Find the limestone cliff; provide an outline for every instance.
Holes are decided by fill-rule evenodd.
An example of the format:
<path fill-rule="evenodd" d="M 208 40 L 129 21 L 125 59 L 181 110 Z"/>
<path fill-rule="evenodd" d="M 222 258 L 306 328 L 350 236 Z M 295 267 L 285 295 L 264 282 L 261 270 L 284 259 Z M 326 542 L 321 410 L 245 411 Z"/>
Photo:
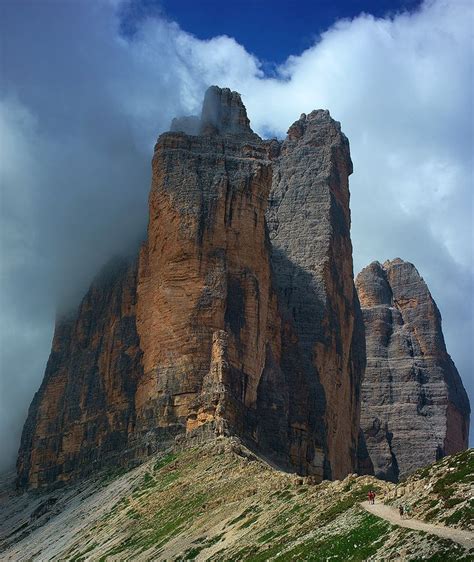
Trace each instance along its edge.
<path fill-rule="evenodd" d="M 340 479 L 354 468 L 359 422 L 359 385 L 365 362 L 365 346 L 359 305 L 353 281 L 352 247 L 351 243 L 348 177 L 353 172 L 348 140 L 327 111 L 319 110 L 303 116 L 291 126 L 273 168 L 273 180 L 267 219 L 272 247 L 272 263 L 276 288 L 287 333 L 283 339 L 283 369 L 291 382 L 290 386 L 293 397 L 291 428 L 298 436 L 302 448 L 317 435 L 317 455 L 325 449 L 329 452 L 325 457 L 329 471 L 326 476 Z M 311 412 L 310 418 L 304 418 L 307 411 Z"/>
<path fill-rule="evenodd" d="M 163 447 L 177 435 L 235 434 L 283 467 L 322 478 L 340 478 L 356 469 L 360 382 L 365 359 L 362 319 L 353 281 L 348 181 L 352 169 L 347 138 L 325 110 L 303 116 L 290 128 L 286 141 L 264 141 L 253 132 L 239 94 L 212 86 L 206 93 L 201 116 L 174 120 L 171 131 L 160 136 L 153 157 L 148 232 L 136 264 L 122 265 L 94 283 L 74 318 L 58 323 L 44 382 L 34 400 L 24 430 L 18 463 L 19 485 L 37 487 L 74 478 L 110 461 L 127 465 Z"/>
<path fill-rule="evenodd" d="M 23 432 L 17 465 L 19 485 L 35 487 L 69 479 L 78 474 L 86 474 L 99 466 L 105 458 L 112 460 L 114 453 L 124 450 L 127 444 L 129 429 L 133 425 L 136 382 L 141 373 L 141 352 L 135 323 L 136 305 L 136 264 L 115 258 L 108 264 L 94 282 L 82 302 L 76 314 L 58 319 L 44 379 L 32 402 Z"/>
<path fill-rule="evenodd" d="M 382 264 L 373 262 L 358 275 L 356 282 L 364 319 L 367 345 L 367 365 L 362 388 L 362 402 L 361 425 L 376 476 L 395 481 L 422 466 L 429 464 L 442 457 L 468 448 L 469 402 L 457 370 L 446 349 L 441 326 L 441 316 L 426 284 L 412 264 L 396 259 Z"/>
<path fill-rule="evenodd" d="M 159 139 L 154 154 L 152 185 L 149 202 L 150 214 L 147 240 L 140 253 L 139 268 L 137 326 L 143 353 L 143 376 L 139 381 L 136 394 L 137 430 L 151 439 L 156 427 L 165 426 L 194 430 L 208 422 L 213 423 L 218 431 L 249 431 L 250 417 L 243 410 L 256 410 L 257 391 L 267 352 L 267 330 L 272 310 L 269 255 L 265 229 L 265 211 L 271 183 L 271 164 L 268 154 L 269 145 L 252 132 L 238 93 L 212 88 L 206 94 L 200 126 L 201 135 L 189 136 L 181 132 L 164 133 Z"/>

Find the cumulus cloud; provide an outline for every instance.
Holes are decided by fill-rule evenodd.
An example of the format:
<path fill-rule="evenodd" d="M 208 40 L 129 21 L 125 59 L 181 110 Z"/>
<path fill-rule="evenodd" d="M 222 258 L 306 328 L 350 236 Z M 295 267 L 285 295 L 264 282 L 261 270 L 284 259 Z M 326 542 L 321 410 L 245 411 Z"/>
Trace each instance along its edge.
<path fill-rule="evenodd" d="M 300 56 L 292 56 L 270 76 L 265 75 L 261 62 L 230 37 L 220 36 L 203 42 L 157 13 L 139 19 L 133 34 L 123 35 L 122 2 L 30 3 L 2 2 L 0 120 L 1 180 L 1 340 L 0 417 L 1 469 L 12 464 L 28 403 L 40 383 L 49 349 L 56 309 L 75 303 L 100 265 L 114 253 L 133 252 L 145 232 L 151 150 L 158 133 L 166 129 L 173 116 L 198 112 L 205 88 L 212 83 L 241 91 L 254 129 L 264 136 L 281 136 L 300 113 L 327 107 L 350 138 L 355 171 L 351 179 L 354 256 L 356 271 L 374 259 L 383 260 L 399 256 L 414 262 L 428 283 L 443 315 L 446 340 L 470 394 L 474 395 L 470 349 L 473 337 L 472 154 L 472 28 L 473 7 L 470 1 L 426 1 L 418 11 L 377 19 L 365 13 L 354 19 L 337 22 Z"/>

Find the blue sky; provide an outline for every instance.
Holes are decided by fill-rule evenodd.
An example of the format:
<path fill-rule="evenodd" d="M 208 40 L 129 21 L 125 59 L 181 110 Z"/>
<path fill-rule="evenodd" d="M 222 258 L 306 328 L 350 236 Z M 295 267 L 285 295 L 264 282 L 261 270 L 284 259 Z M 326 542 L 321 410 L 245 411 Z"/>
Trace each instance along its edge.
<path fill-rule="evenodd" d="M 179 23 L 182 29 L 192 33 L 199 39 L 209 39 L 218 35 L 227 35 L 234 38 L 250 52 L 269 65 L 282 63 L 289 55 L 299 55 L 306 49 L 312 46 L 320 33 L 328 29 L 334 22 L 346 18 L 353 18 L 364 12 L 380 17 L 406 10 L 415 10 L 420 4 L 420 0 L 316 0 L 312 1 L 252 0 L 224 1 L 208 0 L 142 0 L 125 4 L 122 14 L 122 26 L 125 34 L 132 34 L 142 19 L 152 15 L 161 15 Z"/>
<path fill-rule="evenodd" d="M 0 469 L 13 463 L 26 410 L 42 379 L 49 352 L 56 311 L 76 304 L 101 265 L 113 254 L 134 251 L 146 228 L 151 154 L 158 135 L 169 127 L 172 117 L 199 112 L 204 91 L 212 83 L 241 92 L 253 129 L 263 136 L 282 136 L 302 112 L 328 108 L 350 140 L 354 172 L 350 179 L 353 247 L 355 273 L 372 261 L 400 257 L 414 263 L 427 282 L 440 309 L 447 345 L 473 402 L 474 388 L 472 345 L 474 338 L 473 158 L 474 4 L 471 0 L 428 0 L 424 3 L 378 2 L 188 2 L 164 0 L 162 4 L 111 0 L 56 1 L 2 0 L 0 4 L 0 169 L 2 184 L 0 211 L 0 306 L 3 321 L 0 327 Z"/>

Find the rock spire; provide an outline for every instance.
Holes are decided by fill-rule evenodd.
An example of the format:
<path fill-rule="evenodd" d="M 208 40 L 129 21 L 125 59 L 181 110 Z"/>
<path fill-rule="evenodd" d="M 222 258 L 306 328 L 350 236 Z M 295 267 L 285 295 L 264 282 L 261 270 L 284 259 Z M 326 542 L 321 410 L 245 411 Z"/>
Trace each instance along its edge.
<path fill-rule="evenodd" d="M 367 347 L 367 364 L 362 389 L 362 403 L 361 426 L 376 476 L 395 481 L 422 466 L 429 464 L 442 457 L 467 448 L 470 409 L 468 399 L 457 370 L 446 349 L 441 326 L 441 315 L 427 287 L 414 265 L 397 258 L 382 264 L 374 261 L 358 275 L 356 283 L 364 319 Z"/>

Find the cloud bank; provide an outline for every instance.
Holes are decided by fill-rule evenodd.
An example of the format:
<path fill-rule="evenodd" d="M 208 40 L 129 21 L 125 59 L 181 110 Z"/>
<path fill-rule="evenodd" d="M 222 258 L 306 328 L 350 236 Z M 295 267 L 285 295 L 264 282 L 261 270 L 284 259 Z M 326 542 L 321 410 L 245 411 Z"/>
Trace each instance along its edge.
<path fill-rule="evenodd" d="M 356 272 L 371 261 L 399 257 L 414 262 L 427 282 L 443 314 L 446 341 L 472 399 L 474 392 L 472 368 L 473 310 L 472 154 L 473 140 L 473 5 L 469 0 L 425 2 L 418 11 L 377 19 L 367 14 L 337 22 L 300 56 L 291 57 L 270 76 L 264 73 L 262 64 L 233 39 L 222 35 L 207 41 L 199 40 L 159 14 L 140 19 L 133 36 L 123 36 L 123 3 L 105 0 L 101 2 L 51 3 L 2 2 L 0 23 L 1 45 L 0 137 L 1 158 L 0 249 L 2 319 L 0 337 L 0 470 L 13 464 L 28 405 L 40 383 L 48 355 L 56 310 L 76 303 L 100 265 L 115 253 L 133 252 L 145 232 L 152 149 L 158 133 L 166 130 L 173 116 L 198 112 L 204 91 L 211 83 L 241 91 L 253 128 L 263 136 L 281 136 L 302 112 L 328 107 L 350 139 L 355 172 L 351 179 L 354 259 Z"/>

